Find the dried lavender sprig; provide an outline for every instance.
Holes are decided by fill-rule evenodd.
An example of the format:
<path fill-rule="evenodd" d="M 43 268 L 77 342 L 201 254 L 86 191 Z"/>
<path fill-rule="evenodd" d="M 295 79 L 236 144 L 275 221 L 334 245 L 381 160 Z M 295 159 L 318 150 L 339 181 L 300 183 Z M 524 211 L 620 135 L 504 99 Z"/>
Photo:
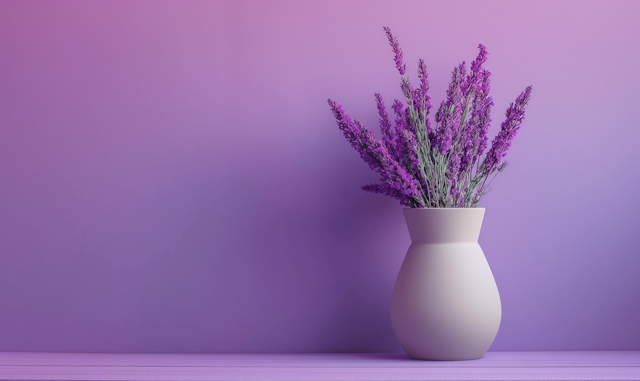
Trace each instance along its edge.
<path fill-rule="evenodd" d="M 451 147 L 454 134 L 459 127 L 461 114 L 461 100 L 462 96 L 461 91 L 461 85 L 466 76 L 466 72 L 465 61 L 454 69 L 452 73 L 452 78 L 447 91 L 447 100 L 442 102 L 436 114 L 435 119 L 438 126 L 436 130 L 433 145 L 438 146 L 439 154 L 446 154 Z"/>
<path fill-rule="evenodd" d="M 490 85 L 490 77 L 491 73 L 487 70 L 483 70 L 481 76 L 481 80 L 476 90 L 476 94 L 477 104 L 474 108 L 474 113 L 473 117 L 475 122 L 475 127 L 478 132 L 478 141 L 474 143 L 478 146 L 478 151 L 475 158 L 474 156 L 474 162 L 481 155 L 483 154 L 486 147 L 488 139 L 487 135 L 491 120 L 490 114 L 491 112 L 491 108 L 494 104 L 492 99 L 489 95 Z"/>
<path fill-rule="evenodd" d="M 426 188 L 425 174 L 424 176 L 419 157 L 419 143 L 417 140 L 414 127 L 409 127 L 412 123 L 409 114 L 410 107 L 404 108 L 403 103 L 396 99 L 392 107 L 396 116 L 395 125 L 396 129 L 395 134 L 395 145 L 396 149 L 395 153 L 395 157 L 398 162 L 414 174 L 422 188 Z M 424 190 L 422 192 L 424 197 Z"/>
<path fill-rule="evenodd" d="M 408 108 L 412 109 L 416 100 L 414 97 L 414 90 L 405 74 L 406 72 L 406 66 L 403 60 L 403 55 L 398 42 L 397 38 L 393 35 L 388 27 L 383 27 L 388 39 L 394 53 L 394 61 L 399 72 L 402 76 L 401 83 L 401 88 L 407 102 Z M 411 131 L 415 132 L 415 127 L 410 117 L 406 125 Z M 408 111 L 406 114 L 409 115 Z"/>
<path fill-rule="evenodd" d="M 395 99 L 392 108 L 394 110 L 395 118 L 395 135 L 397 139 L 396 144 L 396 148 L 395 156 L 397 161 L 405 165 L 405 154 L 407 149 L 402 138 L 403 131 L 409 130 L 407 119 L 405 111 L 404 106 L 401 101 Z"/>
<path fill-rule="evenodd" d="M 383 183 L 377 183 L 373 184 L 362 185 L 361 189 L 365 191 L 376 194 L 382 194 L 399 200 L 402 205 L 409 206 L 413 207 L 412 203 L 398 191 Z"/>
<path fill-rule="evenodd" d="M 525 115 L 525 107 L 529 100 L 532 92 L 532 87 L 528 86 L 517 98 L 515 103 L 511 103 L 505 114 L 506 119 L 501 125 L 501 130 L 492 141 L 492 145 L 487 154 L 485 159 L 483 168 L 484 172 L 488 174 L 494 172 L 499 169 L 502 160 L 505 156 L 510 146 L 520 127 Z"/>
<path fill-rule="evenodd" d="M 463 107 L 463 112 L 461 120 L 461 124 L 465 122 L 465 118 L 470 99 L 474 95 L 474 91 L 476 88 L 480 79 L 481 81 L 481 74 L 483 70 L 482 65 L 486 60 L 488 55 L 485 45 L 479 44 L 478 47 L 480 50 L 475 60 L 471 63 L 470 72 L 466 79 L 461 85 L 461 93 L 465 100 L 465 103 Z"/>
<path fill-rule="evenodd" d="M 352 121 L 351 119 L 335 101 L 329 99 L 328 102 L 340 128 L 343 132 L 345 137 L 360 154 L 361 158 L 376 172 L 380 174 L 384 189 L 390 188 L 394 190 L 396 195 L 400 194 L 406 198 L 416 198 L 419 204 L 421 194 L 418 188 L 419 185 L 412 175 L 393 158 L 391 156 L 382 143 L 376 139 L 372 132 L 367 129 L 356 119 Z"/>
<path fill-rule="evenodd" d="M 480 95 L 478 92 L 481 88 L 484 77 L 484 74 L 491 74 L 482 68 L 482 64 L 486 61 L 488 54 L 484 45 L 478 44 L 479 52 L 475 60 L 471 64 L 470 72 L 462 82 L 460 86 L 461 103 L 459 107 L 461 111 L 461 116 L 458 130 L 464 130 L 467 116 L 469 111 L 469 105 L 474 103 L 475 99 Z M 468 138 L 468 134 L 460 135 L 460 139 L 465 140 Z"/>
<path fill-rule="evenodd" d="M 419 185 L 413 176 L 402 166 L 390 156 L 384 145 L 376 139 L 372 132 L 367 129 L 355 118 L 355 123 L 361 132 L 361 139 L 363 147 L 369 157 L 376 161 L 380 170 L 376 170 L 381 176 L 381 181 L 407 198 L 414 198 L 419 199 L 420 196 Z"/>
<path fill-rule="evenodd" d="M 505 114 L 507 119 L 501 124 L 501 130 L 492 142 L 492 146 L 485 156 L 484 160 L 478 167 L 475 174 L 471 180 L 467 192 L 465 203 L 465 207 L 476 207 L 481 199 L 490 189 L 489 187 L 496 175 L 504 170 L 508 163 L 501 160 L 505 157 L 510 146 L 520 127 L 525 115 L 525 107 L 529 100 L 531 95 L 532 87 L 528 86 L 517 98 L 515 103 L 511 103 Z"/>
<path fill-rule="evenodd" d="M 401 75 L 404 75 L 406 70 L 406 66 L 403 61 L 403 56 L 402 51 L 399 46 L 398 40 L 394 37 L 388 27 L 383 27 L 384 30 L 395 55 L 394 59 L 396 67 Z"/>
<path fill-rule="evenodd" d="M 462 143 L 463 147 L 460 166 L 461 170 L 459 178 L 466 172 L 471 170 L 471 166 L 477 162 L 479 157 L 483 154 L 487 143 L 487 133 L 491 120 L 490 116 L 491 108 L 494 104 L 489 94 L 490 83 L 489 78 L 491 73 L 483 68 L 479 74 L 479 78 L 472 90 L 473 97 L 470 109 L 470 117 L 468 122 L 464 128 L 466 136 Z"/>
<path fill-rule="evenodd" d="M 418 76 L 420 80 L 420 86 L 418 90 L 415 95 L 418 100 L 419 109 L 421 114 L 421 117 L 425 124 L 425 128 L 427 135 L 427 137 L 432 136 L 433 132 L 431 130 L 430 122 L 427 117 L 429 114 L 432 107 L 430 100 L 431 100 L 430 96 L 427 94 L 429 89 L 428 76 L 426 65 L 423 59 L 419 59 L 418 66 Z"/>
<path fill-rule="evenodd" d="M 475 154 L 474 150 L 475 146 L 470 142 L 474 139 L 474 135 L 480 135 L 480 131 L 476 131 L 467 119 L 470 103 L 479 106 L 475 99 L 477 97 L 478 83 L 481 79 L 483 71 L 482 65 L 486 60 L 488 55 L 484 45 L 478 44 L 479 52 L 475 60 L 471 62 L 471 67 L 468 75 L 465 75 L 464 61 L 458 68 L 458 81 L 459 79 L 457 106 L 453 108 L 454 113 L 449 119 L 445 118 L 444 128 L 445 132 L 444 134 L 446 140 L 447 133 L 453 134 L 449 156 L 448 171 L 447 176 L 450 182 L 455 179 L 456 181 L 467 172 Z M 448 102 L 451 102 L 451 93 L 455 90 L 456 80 L 454 71 L 454 77 L 451 82 L 448 94 Z M 455 193 L 454 197 L 459 197 L 458 187 L 453 187 Z M 445 148 L 448 146 L 445 139 Z M 472 152 L 468 152 L 470 147 Z M 459 120 L 457 114 L 459 111 Z"/>
<path fill-rule="evenodd" d="M 362 185 L 361 189 L 368 192 L 376 194 L 382 194 L 399 200 L 402 205 L 408 206 L 414 208 L 423 208 L 425 205 L 417 201 L 412 198 L 408 198 L 404 197 L 401 193 L 387 185 L 383 183 L 377 183 L 373 184 Z"/>
<path fill-rule="evenodd" d="M 403 145 L 406 149 L 406 168 L 410 169 L 410 173 L 413 173 L 417 179 L 421 189 L 423 189 L 427 187 L 425 176 L 422 174 L 421 167 L 421 163 L 419 159 L 418 150 L 418 144 L 416 136 L 413 132 L 406 130 L 402 130 L 402 137 Z"/>
<path fill-rule="evenodd" d="M 375 156 L 371 155 L 368 149 L 366 140 L 363 136 L 361 126 L 357 121 L 352 121 L 350 117 L 344 111 L 341 106 L 329 98 L 328 102 L 340 129 L 351 146 L 360 154 L 362 159 L 368 164 L 371 169 L 379 173 L 383 171 L 380 163 Z"/>
<path fill-rule="evenodd" d="M 461 114 L 459 127 L 455 135 L 449 165 L 448 177 L 456 179 L 456 186 L 452 188 L 453 195 L 456 200 L 455 205 L 465 204 L 476 184 L 472 180 L 471 173 L 473 169 L 472 165 L 477 161 L 486 145 L 486 134 L 490 120 L 490 108 L 493 103 L 488 95 L 490 73 L 481 66 L 487 59 L 488 54 L 484 45 L 478 44 L 479 52 L 476 58 L 471 64 L 471 69 L 460 87 L 461 95 Z M 471 115 L 468 121 L 466 115 Z"/>
<path fill-rule="evenodd" d="M 386 110 L 384 102 L 382 96 L 378 93 L 374 94 L 376 101 L 377 108 L 379 113 L 380 119 L 379 121 L 384 144 L 387 149 L 392 156 L 396 157 L 396 143 L 394 140 L 395 133 L 390 123 L 388 114 Z"/>

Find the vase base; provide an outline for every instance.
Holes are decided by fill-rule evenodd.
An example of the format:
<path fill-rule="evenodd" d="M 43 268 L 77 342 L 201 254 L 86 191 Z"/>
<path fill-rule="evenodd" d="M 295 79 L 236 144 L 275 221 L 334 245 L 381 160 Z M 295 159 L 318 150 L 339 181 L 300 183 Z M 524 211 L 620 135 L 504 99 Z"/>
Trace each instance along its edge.
<path fill-rule="evenodd" d="M 462 357 L 458 358 L 444 357 L 431 357 L 433 356 L 425 357 L 408 355 L 411 359 L 415 360 L 424 361 L 468 361 L 481 359 L 485 355 L 483 354 L 482 356 Z"/>

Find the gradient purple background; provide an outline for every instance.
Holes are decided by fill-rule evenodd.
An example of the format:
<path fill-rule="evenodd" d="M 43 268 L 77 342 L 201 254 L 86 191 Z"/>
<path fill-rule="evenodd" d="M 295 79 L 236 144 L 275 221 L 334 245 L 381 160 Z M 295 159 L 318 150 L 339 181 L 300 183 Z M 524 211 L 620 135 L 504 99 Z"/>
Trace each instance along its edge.
<path fill-rule="evenodd" d="M 492 138 L 509 103 L 530 83 L 534 89 L 526 120 L 508 156 L 510 165 L 480 205 L 487 209 L 480 241 L 495 275 L 503 303 L 503 322 L 491 350 L 640 350 L 640 215 L 639 186 L 640 2 L 537 1 L 533 2 L 418 2 L 326 1 L 322 2 L 4 1 L 0 3 L 0 351 L 135 352 L 401 352 L 389 322 L 390 293 L 409 242 L 401 206 L 394 200 L 360 191 L 360 186 L 377 179 L 340 134 L 325 100 L 330 97 L 343 104 L 347 112 L 378 132 L 373 92 L 381 92 L 388 103 L 401 96 L 398 76 L 381 26 L 388 25 L 399 39 L 413 80 L 418 58 L 424 58 L 430 74 L 432 99 L 439 105 L 454 65 L 475 58 L 478 42 L 488 47 L 494 101 Z"/>

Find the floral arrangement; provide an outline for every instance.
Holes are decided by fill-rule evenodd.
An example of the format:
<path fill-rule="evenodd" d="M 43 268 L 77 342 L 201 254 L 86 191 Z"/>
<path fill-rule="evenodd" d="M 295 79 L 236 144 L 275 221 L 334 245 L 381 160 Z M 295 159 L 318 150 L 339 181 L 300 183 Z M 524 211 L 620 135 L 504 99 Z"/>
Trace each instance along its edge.
<path fill-rule="evenodd" d="M 398 41 L 387 27 L 383 27 L 395 55 L 395 64 L 401 76 L 401 87 L 407 106 L 395 99 L 392 107 L 395 119 L 392 124 L 381 95 L 376 92 L 375 97 L 379 114 L 382 137 L 381 141 L 357 119 L 352 120 L 334 100 L 327 100 L 340 128 L 346 138 L 370 167 L 380 175 L 380 182 L 363 186 L 362 190 L 386 195 L 399 200 L 401 204 L 413 208 L 476 207 L 481 199 L 490 189 L 490 184 L 498 173 L 503 171 L 509 162 L 503 160 L 524 119 L 526 105 L 530 98 L 532 87 L 528 86 L 507 109 L 506 118 L 486 154 L 482 156 L 487 146 L 487 133 L 491 122 L 490 113 L 493 102 L 489 94 L 491 73 L 482 67 L 488 56 L 485 46 L 479 44 L 479 53 L 471 65 L 468 74 L 464 62 L 454 68 L 446 95 L 435 115 L 435 127 L 431 126 L 428 116 L 432 107 L 427 93 L 429 88 L 426 65 L 421 58 L 418 63 L 419 86 L 414 89 L 405 74 L 406 68 Z"/>

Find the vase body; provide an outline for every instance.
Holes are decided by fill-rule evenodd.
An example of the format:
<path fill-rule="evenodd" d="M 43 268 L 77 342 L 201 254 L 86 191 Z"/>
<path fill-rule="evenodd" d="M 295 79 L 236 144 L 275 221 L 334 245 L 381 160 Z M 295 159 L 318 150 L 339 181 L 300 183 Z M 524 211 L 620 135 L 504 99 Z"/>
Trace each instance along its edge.
<path fill-rule="evenodd" d="M 501 319 L 501 302 L 493 275 L 478 241 L 485 210 L 481 208 L 433 208 L 417 209 L 405 208 L 404 213 L 412 242 L 401 267 L 392 295 L 391 306 L 391 320 L 394 333 L 405 351 L 411 358 L 425 360 L 466 360 L 482 358 L 491 345 L 497 333 Z"/>

